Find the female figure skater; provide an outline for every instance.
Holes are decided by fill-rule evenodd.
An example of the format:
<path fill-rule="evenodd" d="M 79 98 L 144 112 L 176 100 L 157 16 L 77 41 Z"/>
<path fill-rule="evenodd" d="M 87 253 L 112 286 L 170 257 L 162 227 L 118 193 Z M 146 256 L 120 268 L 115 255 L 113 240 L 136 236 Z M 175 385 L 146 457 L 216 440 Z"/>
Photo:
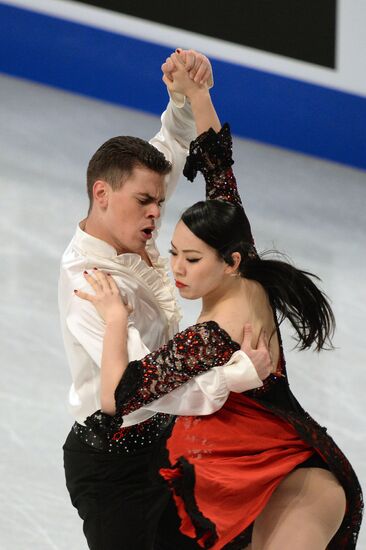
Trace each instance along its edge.
<path fill-rule="evenodd" d="M 104 377 L 113 369 L 123 375 L 106 408 L 111 413 L 110 404 L 115 396 L 117 413 L 112 420 L 105 418 L 107 430 L 119 425 L 122 416 L 165 395 L 196 374 L 182 367 L 183 360 L 189 363 L 189 353 L 204 364 L 206 349 L 202 342 L 208 334 L 211 339 L 224 337 L 230 353 L 238 350 L 242 326 L 250 322 L 252 329 L 252 344 L 256 345 L 263 330 L 270 335 L 269 346 L 276 369 L 264 382 L 262 387 L 239 394 L 231 393 L 223 407 L 213 415 L 178 417 L 167 445 L 171 466 L 160 471 L 170 483 L 181 521 L 180 531 L 198 542 L 198 547 L 215 549 L 290 550 L 349 550 L 355 548 L 362 513 L 362 493 L 350 463 L 327 433 L 302 409 L 289 388 L 277 317 L 289 319 L 294 329 L 301 349 L 313 347 L 319 351 L 329 345 L 334 325 L 333 313 L 325 297 L 308 274 L 282 261 L 261 258 L 255 249 L 250 226 L 242 205 L 232 170 L 231 137 L 227 124 L 221 129 L 216 115 L 211 111 L 210 128 L 192 143 L 184 174 L 192 181 L 198 170 L 203 173 L 206 183 L 206 202 L 197 203 L 184 212 L 176 227 L 172 240 L 172 269 L 181 295 L 188 299 L 202 298 L 202 309 L 197 324 L 175 336 L 174 358 L 163 348 L 127 365 L 126 344 L 120 336 L 126 317 L 119 314 L 125 308 L 112 278 L 98 272 L 96 278 L 86 275 L 96 295 L 78 294 L 93 303 L 107 323 L 104 351 Z M 173 54 L 172 61 L 177 65 L 170 88 L 190 97 L 193 111 L 201 101 L 209 102 L 207 91 L 189 79 L 179 57 Z M 116 439 L 124 436 L 123 426 L 113 434 Z"/>

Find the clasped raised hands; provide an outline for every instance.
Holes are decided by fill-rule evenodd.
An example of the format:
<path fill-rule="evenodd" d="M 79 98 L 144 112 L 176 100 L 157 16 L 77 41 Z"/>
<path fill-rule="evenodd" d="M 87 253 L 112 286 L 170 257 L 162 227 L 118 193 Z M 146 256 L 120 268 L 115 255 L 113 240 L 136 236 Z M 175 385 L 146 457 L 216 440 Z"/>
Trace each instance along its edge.
<path fill-rule="evenodd" d="M 213 84 L 212 68 L 209 59 L 204 55 L 193 50 L 185 50 L 177 48 L 175 52 L 179 57 L 188 73 L 190 78 L 195 82 L 199 84 L 205 84 L 210 88 Z M 176 64 L 172 57 L 174 54 L 172 56 L 168 57 L 161 67 L 163 74 L 171 81 L 173 81 L 173 74 L 176 69 Z"/>
<path fill-rule="evenodd" d="M 193 50 L 182 50 L 178 48 L 163 64 L 161 68 L 163 73 L 163 80 L 170 92 L 175 92 L 180 93 L 188 97 L 197 90 L 199 89 L 212 87 L 213 83 L 212 70 L 210 62 L 207 57 L 202 54 L 198 53 Z"/>

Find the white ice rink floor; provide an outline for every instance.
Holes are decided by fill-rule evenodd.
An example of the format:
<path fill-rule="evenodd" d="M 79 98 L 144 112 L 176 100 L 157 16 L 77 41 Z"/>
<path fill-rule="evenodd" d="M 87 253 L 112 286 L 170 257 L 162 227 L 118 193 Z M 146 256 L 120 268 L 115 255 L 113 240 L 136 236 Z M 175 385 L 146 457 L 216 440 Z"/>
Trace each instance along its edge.
<path fill-rule="evenodd" d="M 0 76 L 0 237 L 3 265 L 0 278 L 1 391 L 0 410 L 1 433 L 0 550 L 82 550 L 87 548 L 76 511 L 72 508 L 64 485 L 61 446 L 72 423 L 67 411 L 66 400 L 70 379 L 61 339 L 57 311 L 57 285 L 59 260 L 74 231 L 76 223 L 86 215 L 85 169 L 90 156 L 102 142 L 115 135 L 126 134 L 149 138 L 159 129 L 159 118 L 5 76 Z M 285 335 L 290 382 L 295 394 L 303 405 L 330 433 L 350 459 L 364 486 L 366 479 L 366 410 L 365 399 L 366 377 L 366 173 L 336 164 L 235 138 L 236 173 L 259 250 L 274 248 L 286 252 L 296 265 L 318 274 L 333 304 L 337 320 L 336 351 L 320 353 L 291 351 L 293 341 Z M 174 224 L 183 208 L 204 197 L 203 185 L 189 184 L 182 179 L 179 189 L 168 206 L 160 240 L 161 251 L 166 255 Z M 182 328 L 194 322 L 199 304 L 183 303 L 184 313 Z M 366 528 L 360 536 L 358 548 L 366 548 Z"/>

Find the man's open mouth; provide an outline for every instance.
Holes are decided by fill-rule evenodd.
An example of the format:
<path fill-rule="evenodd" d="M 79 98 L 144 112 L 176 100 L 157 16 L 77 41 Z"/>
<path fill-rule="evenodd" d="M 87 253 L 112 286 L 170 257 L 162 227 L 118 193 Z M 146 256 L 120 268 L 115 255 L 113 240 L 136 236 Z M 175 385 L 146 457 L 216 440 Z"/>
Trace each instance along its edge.
<path fill-rule="evenodd" d="M 150 228 L 145 228 L 142 230 L 145 235 L 149 237 L 151 237 L 152 233 L 154 228 L 148 227 Z"/>

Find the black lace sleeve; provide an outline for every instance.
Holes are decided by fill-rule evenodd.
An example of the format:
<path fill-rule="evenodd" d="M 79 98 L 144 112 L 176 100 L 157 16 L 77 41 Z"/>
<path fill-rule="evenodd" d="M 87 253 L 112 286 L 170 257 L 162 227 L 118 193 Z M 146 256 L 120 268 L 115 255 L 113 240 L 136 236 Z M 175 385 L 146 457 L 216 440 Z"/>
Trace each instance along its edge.
<path fill-rule="evenodd" d="M 190 145 L 190 152 L 187 158 L 183 173 L 192 182 L 195 178 L 198 171 L 202 173 L 205 179 L 206 185 L 206 200 L 211 200 L 215 199 L 227 201 L 241 208 L 244 212 L 245 218 L 245 232 L 249 236 L 248 241 L 254 246 L 254 241 L 251 230 L 249 221 L 246 216 L 232 168 L 234 162 L 232 158 L 232 139 L 229 125 L 226 122 L 218 133 L 211 128 L 196 138 Z"/>
<path fill-rule="evenodd" d="M 194 325 L 174 336 L 168 343 L 139 361 L 130 362 L 123 377 L 116 389 L 115 395 L 118 414 L 123 416 L 165 395 L 194 377 L 216 366 L 220 366 L 226 363 L 234 352 L 240 348 L 239 344 L 233 342 L 227 333 L 214 321 L 209 321 Z"/>
<path fill-rule="evenodd" d="M 197 137 L 190 145 L 190 151 L 183 172 L 185 177 L 193 182 L 199 170 L 202 173 L 206 182 L 206 199 L 222 199 L 233 203 L 242 206 L 241 199 L 237 187 L 235 178 L 231 168 L 234 162 L 232 158 L 232 139 L 229 125 L 226 122 L 218 133 L 211 128 Z"/>

